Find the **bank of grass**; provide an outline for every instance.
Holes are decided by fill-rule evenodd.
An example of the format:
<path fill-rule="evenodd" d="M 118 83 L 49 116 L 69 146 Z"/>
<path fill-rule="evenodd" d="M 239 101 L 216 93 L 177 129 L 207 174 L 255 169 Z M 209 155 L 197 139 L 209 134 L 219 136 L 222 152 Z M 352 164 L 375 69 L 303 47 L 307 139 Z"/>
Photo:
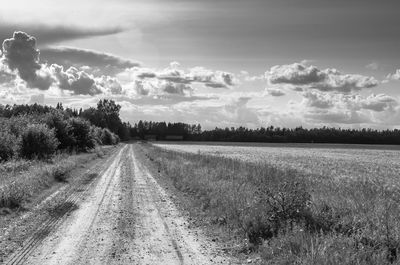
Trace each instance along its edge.
<path fill-rule="evenodd" d="M 194 206 L 199 211 L 203 211 L 213 225 L 224 226 L 231 231 L 233 236 L 242 236 L 247 251 L 259 252 L 264 264 L 399 264 L 398 256 L 400 248 L 400 190 L 398 186 L 385 182 L 385 176 L 377 176 L 373 179 L 365 179 L 361 176 L 343 179 L 335 179 L 325 176 L 306 174 L 293 170 L 278 168 L 267 163 L 252 163 L 231 159 L 200 154 L 193 154 L 170 151 L 150 145 L 142 145 L 143 150 L 156 165 L 161 173 L 171 179 L 174 186 L 192 197 Z"/>
<path fill-rule="evenodd" d="M 40 193 L 40 192 L 58 182 L 64 182 L 68 181 L 69 175 L 73 169 L 90 161 L 104 155 L 104 151 L 107 147 L 97 147 L 87 153 L 74 154 L 62 153 L 56 155 L 50 159 L 46 160 L 29 160 L 19 159 L 6 162 L 0 164 L 0 208 L 3 213 L 22 207 L 24 203 Z"/>

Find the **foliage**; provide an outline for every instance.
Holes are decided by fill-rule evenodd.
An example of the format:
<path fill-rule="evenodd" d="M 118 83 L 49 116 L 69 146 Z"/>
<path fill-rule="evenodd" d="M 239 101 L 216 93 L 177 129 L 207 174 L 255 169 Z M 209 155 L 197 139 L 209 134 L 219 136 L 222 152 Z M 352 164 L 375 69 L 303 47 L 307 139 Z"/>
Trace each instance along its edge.
<path fill-rule="evenodd" d="M 51 111 L 53 112 L 46 113 L 43 117 L 42 119 L 46 125 L 50 128 L 54 128 L 56 136 L 60 143 L 59 145 L 59 149 L 72 149 L 75 145 L 77 140 L 73 134 L 73 130 L 72 126 L 70 122 L 68 122 L 67 117 L 60 111 Z"/>
<path fill-rule="evenodd" d="M 113 145 L 117 144 L 119 140 L 116 135 L 115 135 L 109 130 L 105 128 L 105 129 L 102 130 L 101 139 L 102 143 L 105 145 Z"/>
<path fill-rule="evenodd" d="M 74 118 L 76 117 L 68 119 L 68 123 L 71 128 L 71 132 L 75 140 L 75 144 L 74 145 L 78 150 L 82 151 L 86 151 L 86 149 L 90 149 L 94 148 L 95 144 L 95 139 L 92 137 L 91 132 L 91 127 L 90 123 L 86 120 L 79 118 Z"/>
<path fill-rule="evenodd" d="M 210 130 L 202 130 L 200 124 L 196 125 L 181 123 L 172 123 L 145 121 L 140 121 L 129 129 L 131 137 L 137 137 L 145 140 L 146 135 L 151 135 L 160 140 L 168 139 L 168 136 L 182 136 L 184 140 L 201 141 L 241 142 L 260 142 L 283 143 L 331 143 L 366 144 L 400 144 L 400 130 L 396 129 L 391 130 L 355 129 L 327 128 L 327 127 L 308 129 L 302 127 L 292 128 L 283 128 L 271 126 L 254 129 L 244 128 L 246 127 L 217 128 Z"/>
<path fill-rule="evenodd" d="M 47 158 L 54 154 L 56 150 L 59 143 L 55 135 L 54 129 L 49 129 L 46 125 L 42 124 L 29 124 L 23 132 L 21 136 L 20 149 L 20 155 L 25 158 L 31 159 L 32 158 Z"/>
<path fill-rule="evenodd" d="M 17 151 L 17 138 L 12 134 L 7 131 L 0 131 L 0 140 L 1 138 L 0 145 L 0 162 L 9 160 L 10 159 L 14 157 Z"/>
<path fill-rule="evenodd" d="M 12 159 L 18 155 L 31 158 L 35 157 L 40 158 L 46 158 L 55 151 L 53 147 L 54 141 L 50 140 L 51 144 L 42 137 L 53 138 L 49 135 L 53 133 L 58 143 L 57 150 L 71 151 L 75 150 L 82 151 L 86 151 L 95 147 L 95 145 L 101 145 L 105 136 L 108 144 L 117 144 L 120 138 L 109 130 L 104 133 L 104 129 L 95 126 L 82 117 L 83 110 L 64 108 L 60 102 L 56 107 L 44 106 L 36 104 L 30 105 L 0 105 L 0 136 L 2 140 L 0 144 L 0 161 Z M 119 116 L 119 110 L 120 106 L 111 101 L 104 100 L 99 103 L 101 111 L 105 116 L 110 115 L 109 119 L 120 121 Z M 35 154 L 35 150 L 38 145 L 38 141 L 48 142 Z M 27 124 L 35 124 L 36 128 L 27 133 Z M 128 131 L 129 124 L 121 123 L 120 125 Z M 26 142 L 28 138 L 36 142 L 30 145 Z M 52 132 L 45 132 L 44 126 Z M 39 129 L 38 125 L 44 125 Z M 25 140 L 21 139 L 24 135 Z"/>

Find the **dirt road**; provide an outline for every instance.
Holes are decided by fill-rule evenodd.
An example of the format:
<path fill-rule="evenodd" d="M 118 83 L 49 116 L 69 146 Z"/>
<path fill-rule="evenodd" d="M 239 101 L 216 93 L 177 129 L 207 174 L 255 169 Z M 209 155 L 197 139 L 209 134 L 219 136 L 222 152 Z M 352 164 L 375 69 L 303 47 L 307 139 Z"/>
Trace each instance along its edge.
<path fill-rule="evenodd" d="M 158 184 L 149 171 L 136 157 L 132 145 L 125 145 L 104 164 L 103 169 L 93 184 L 70 193 L 63 203 L 55 208 L 53 216 L 44 222 L 22 245 L 6 262 L 6 264 L 231 264 L 230 260 L 217 251 L 216 246 L 202 235 L 201 231 L 189 229 L 185 218 L 179 211 L 171 200 L 169 194 Z"/>

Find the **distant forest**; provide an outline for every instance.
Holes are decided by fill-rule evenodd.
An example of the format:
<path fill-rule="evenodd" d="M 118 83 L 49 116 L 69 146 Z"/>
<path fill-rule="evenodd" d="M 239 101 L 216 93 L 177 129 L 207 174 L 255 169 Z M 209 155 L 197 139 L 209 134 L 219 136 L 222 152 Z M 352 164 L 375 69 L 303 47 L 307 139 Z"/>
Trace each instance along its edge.
<path fill-rule="evenodd" d="M 122 122 L 119 115 L 121 107 L 112 100 L 100 100 L 96 108 L 78 109 L 64 108 L 60 102 L 56 107 L 44 106 L 36 104 L 30 105 L 0 105 L 0 117 L 8 118 L 23 115 L 43 114 L 53 112 L 57 110 L 61 111 L 71 117 L 76 117 L 86 119 L 93 125 L 102 128 L 107 128 L 112 132 L 119 136 L 121 140 L 126 141 L 134 139 L 153 140 L 176 140 L 199 141 L 254 142 L 295 143 L 332 143 L 355 144 L 389 144 L 400 145 L 400 129 L 395 129 L 391 130 L 353 129 L 331 128 L 326 127 L 309 129 L 300 127 L 294 128 L 283 128 L 270 126 L 253 129 L 243 127 L 217 128 L 210 130 L 203 130 L 200 124 L 173 123 L 144 121 L 140 120 L 138 123 L 132 124 L 128 122 Z"/>
<path fill-rule="evenodd" d="M 181 136 L 182 140 L 197 141 L 213 141 L 236 142 L 260 142 L 283 143 L 333 143 L 356 144 L 392 144 L 396 145 L 400 144 L 400 130 L 396 129 L 392 130 L 352 129 L 330 128 L 326 127 L 309 129 L 298 127 L 293 129 L 287 128 L 281 128 L 272 126 L 253 129 L 243 127 L 217 128 L 210 130 L 201 130 L 201 124 L 193 125 L 182 123 L 173 123 L 140 121 L 132 126 L 130 130 L 132 137 L 143 139 L 150 138 L 148 139 L 167 140 L 178 140 Z"/>

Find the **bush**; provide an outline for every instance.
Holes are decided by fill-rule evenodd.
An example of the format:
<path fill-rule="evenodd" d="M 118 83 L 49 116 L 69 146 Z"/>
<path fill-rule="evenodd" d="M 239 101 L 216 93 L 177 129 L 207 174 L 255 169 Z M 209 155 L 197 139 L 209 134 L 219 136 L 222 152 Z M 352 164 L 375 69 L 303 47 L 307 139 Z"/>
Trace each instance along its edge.
<path fill-rule="evenodd" d="M 95 147 L 95 139 L 92 137 L 91 132 L 91 126 L 89 122 L 80 118 L 70 118 L 68 121 L 72 129 L 72 133 L 75 139 L 75 145 L 79 151 L 86 151 L 87 149 L 91 149 Z"/>
<path fill-rule="evenodd" d="M 22 157 L 30 159 L 36 157 L 40 159 L 47 158 L 54 154 L 56 150 L 59 143 L 55 135 L 54 129 L 49 129 L 46 125 L 40 124 L 31 124 L 23 131 L 20 144 L 20 154 Z"/>
<path fill-rule="evenodd" d="M 91 138 L 94 139 L 97 145 L 101 145 L 103 144 L 102 139 L 102 129 L 98 127 L 94 126 L 91 126 L 90 130 Z"/>
<path fill-rule="evenodd" d="M 58 147 L 60 149 L 70 149 L 75 145 L 76 141 L 76 140 L 72 132 L 72 128 L 71 124 L 67 121 L 61 113 L 57 112 L 52 112 L 54 113 L 49 113 L 44 117 L 44 121 L 48 126 L 49 128 L 53 128 L 55 129 L 55 133 L 57 138 L 60 143 Z"/>
<path fill-rule="evenodd" d="M 10 133 L 6 131 L 2 132 L 0 130 L 0 162 L 2 161 L 6 161 L 10 159 L 15 155 L 17 147 L 17 139 L 15 136 Z"/>
<path fill-rule="evenodd" d="M 112 133 L 109 129 L 104 128 L 102 131 L 102 136 L 101 140 L 104 145 L 113 145 L 117 144 L 117 140 L 116 135 Z"/>

